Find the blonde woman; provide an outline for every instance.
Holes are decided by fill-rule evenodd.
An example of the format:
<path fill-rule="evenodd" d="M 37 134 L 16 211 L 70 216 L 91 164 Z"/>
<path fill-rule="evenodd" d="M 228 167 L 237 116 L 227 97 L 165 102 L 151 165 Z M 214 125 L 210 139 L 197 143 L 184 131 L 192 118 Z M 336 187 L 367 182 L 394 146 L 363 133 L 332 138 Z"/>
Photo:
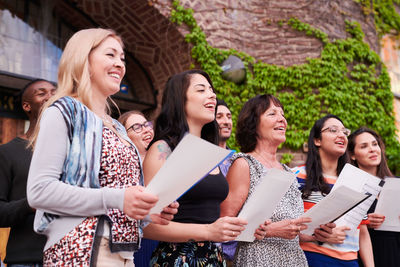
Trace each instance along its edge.
<path fill-rule="evenodd" d="M 158 200 L 156 196 L 143 192 L 141 163 L 136 149 L 127 136 L 123 126 L 107 114 L 107 98 L 119 91 L 120 83 L 125 73 L 123 42 L 112 30 L 98 29 L 87 29 L 75 33 L 68 42 L 60 61 L 58 79 L 59 88 L 56 95 L 49 100 L 39 122 L 40 128 L 33 137 L 34 151 L 28 179 L 27 194 L 29 204 L 37 210 L 34 226 L 35 230 L 47 236 L 47 241 L 44 252 L 44 266 L 133 266 L 133 254 L 140 242 L 140 220 L 146 216 Z M 153 222 L 168 223 L 177 209 L 173 207 L 166 210 L 170 213 L 152 216 Z"/>

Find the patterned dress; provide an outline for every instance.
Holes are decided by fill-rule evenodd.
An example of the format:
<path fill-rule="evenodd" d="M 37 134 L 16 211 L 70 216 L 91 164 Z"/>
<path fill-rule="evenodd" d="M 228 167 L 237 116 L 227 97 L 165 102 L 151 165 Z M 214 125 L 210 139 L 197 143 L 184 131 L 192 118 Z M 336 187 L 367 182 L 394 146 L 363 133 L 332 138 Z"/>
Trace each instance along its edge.
<path fill-rule="evenodd" d="M 298 236 L 294 239 L 286 239 L 274 237 L 261 240 L 256 240 L 253 242 L 238 242 L 238 247 L 234 262 L 235 266 L 249 266 L 254 267 L 258 266 L 285 267 L 301 267 L 308 266 L 305 256 L 299 244 Z M 301 198 L 301 194 L 298 188 L 297 180 L 294 181 L 274 211 L 271 218 L 272 222 L 276 222 L 286 219 L 294 219 L 300 217 L 303 213 L 303 202 Z M 252 194 L 263 176 L 268 170 L 258 161 L 250 155 L 242 153 L 237 153 L 232 158 L 232 162 L 238 158 L 243 158 L 248 162 L 250 170 L 250 185 L 248 197 Z M 284 165 L 285 170 L 290 171 L 288 167 Z"/>
<path fill-rule="evenodd" d="M 111 239 L 110 248 L 112 252 L 125 251 L 133 251 L 138 248 L 139 234 L 138 221 L 131 219 L 118 209 L 109 209 L 106 215 L 86 218 L 82 223 L 78 225 L 58 242 L 44 252 L 44 266 L 92 266 L 96 259 L 96 245 L 99 237 L 96 235 L 96 231 L 104 220 L 110 224 Z M 105 127 L 103 129 L 103 140 L 99 178 L 100 184 L 103 187 L 122 188 L 139 184 L 140 171 L 139 158 L 135 150 L 131 147 L 124 144 L 115 133 Z M 103 234 L 108 236 L 108 232 Z"/>
<path fill-rule="evenodd" d="M 220 214 L 220 204 L 226 197 L 228 193 L 229 187 L 225 177 L 221 172 L 218 174 L 209 174 L 177 200 L 180 204 L 178 211 L 173 220 L 182 223 L 193 223 L 202 224 L 211 223 L 217 220 Z M 153 253 L 150 262 L 150 266 L 155 267 L 225 267 L 226 264 L 222 254 L 222 249 L 213 242 L 209 241 L 194 242 L 189 242 L 174 243 L 166 242 L 161 242 Z"/>

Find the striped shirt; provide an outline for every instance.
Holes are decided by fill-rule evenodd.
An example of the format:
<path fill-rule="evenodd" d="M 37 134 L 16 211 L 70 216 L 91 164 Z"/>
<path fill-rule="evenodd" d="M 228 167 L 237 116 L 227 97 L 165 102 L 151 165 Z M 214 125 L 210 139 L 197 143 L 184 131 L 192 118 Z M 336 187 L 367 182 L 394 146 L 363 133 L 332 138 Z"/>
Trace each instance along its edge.
<path fill-rule="evenodd" d="M 353 260 L 357 259 L 357 253 L 359 249 L 359 232 L 360 230 L 358 226 L 357 231 L 351 232 L 347 232 L 346 238 L 342 244 L 336 244 L 324 243 L 320 245 L 316 242 L 302 242 L 300 243 L 302 250 L 312 252 L 323 254 L 337 259 L 344 260 Z M 319 191 L 313 191 L 307 199 L 303 199 L 304 207 L 305 212 L 320 201 L 325 196 Z M 302 190 L 305 185 L 305 182 L 307 177 L 306 172 L 305 165 L 301 165 L 292 169 L 292 170 L 296 175 L 299 185 L 299 189 Z M 332 188 L 336 181 L 337 177 L 333 176 L 324 175 L 324 179 L 330 186 Z M 364 220 L 360 223 L 365 225 L 366 221 Z"/>

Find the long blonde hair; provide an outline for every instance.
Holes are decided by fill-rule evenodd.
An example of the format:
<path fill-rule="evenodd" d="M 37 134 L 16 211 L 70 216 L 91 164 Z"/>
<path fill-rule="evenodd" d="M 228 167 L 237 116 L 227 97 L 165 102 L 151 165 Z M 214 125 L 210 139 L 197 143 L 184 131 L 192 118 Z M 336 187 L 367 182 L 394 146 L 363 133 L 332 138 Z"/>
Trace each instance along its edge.
<path fill-rule="evenodd" d="M 43 106 L 33 134 L 31 138 L 31 145 L 34 145 L 39 131 L 39 124 L 43 111 L 57 100 L 65 96 L 70 96 L 76 98 L 90 109 L 92 108 L 91 103 L 92 89 L 89 66 L 89 54 L 106 39 L 109 37 L 113 37 L 124 47 L 122 40 L 112 29 L 93 28 L 78 31 L 68 40 L 60 60 L 58 74 L 58 87 L 55 95 L 48 100 Z M 108 104 L 107 107 L 109 111 Z"/>

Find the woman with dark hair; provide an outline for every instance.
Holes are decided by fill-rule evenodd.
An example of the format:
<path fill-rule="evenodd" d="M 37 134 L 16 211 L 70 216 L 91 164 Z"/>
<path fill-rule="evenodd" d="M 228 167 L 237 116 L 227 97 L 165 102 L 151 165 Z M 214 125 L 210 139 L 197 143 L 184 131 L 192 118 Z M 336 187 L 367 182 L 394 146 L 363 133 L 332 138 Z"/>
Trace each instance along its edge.
<path fill-rule="evenodd" d="M 308 148 L 306 165 L 300 166 L 293 169 L 297 175 L 304 203 L 305 212 L 321 200 L 328 194 L 335 183 L 338 176 L 344 166 L 348 161 L 346 151 L 350 130 L 344 127 L 342 120 L 334 115 L 327 115 L 316 121 L 310 132 L 308 140 Z M 346 226 L 337 227 L 333 230 L 333 234 L 323 242 L 300 242 L 301 246 L 304 251 L 310 266 L 358 266 L 357 257 L 358 249 L 366 266 L 373 266 L 372 250 L 368 232 L 364 220 L 357 231 L 352 231 Z"/>
<path fill-rule="evenodd" d="M 228 194 L 229 189 L 225 178 L 218 167 L 216 168 L 178 199 L 180 207 L 172 222 L 166 227 L 150 224 L 144 231 L 146 238 L 161 240 L 153 255 L 150 266 L 225 266 L 221 249 L 213 242 L 223 242 L 233 240 L 239 235 L 247 222 L 242 219 L 231 217 L 220 218 L 220 204 Z M 144 161 L 144 171 L 145 181 L 147 185 L 165 162 L 167 158 L 187 132 L 204 139 L 218 146 L 218 126 L 215 120 L 216 106 L 216 97 L 212 83 L 207 73 L 200 70 L 191 70 L 174 75 L 167 81 L 163 95 L 161 112 L 156 121 L 155 136 L 150 146 Z"/>
<path fill-rule="evenodd" d="M 221 216 L 236 216 L 270 168 L 274 168 L 291 172 L 288 167 L 280 163 L 277 158 L 277 147 L 284 142 L 287 125 L 282 104 L 278 99 L 271 95 L 258 95 L 245 103 L 238 117 L 236 137 L 242 152 L 234 155 L 232 159 L 232 164 L 227 175 L 229 186 L 229 194 L 226 200 L 221 204 Z M 299 245 L 299 235 L 300 231 L 307 228 L 305 223 L 310 222 L 310 218 L 299 218 L 303 213 L 303 205 L 297 181 L 295 179 L 283 197 L 273 213 L 272 217 L 264 225 L 266 232 L 266 238 L 252 242 L 239 242 L 234 262 L 235 266 L 297 266 L 307 266 L 307 261 Z M 309 235 L 308 239 L 315 239 Z"/>
<path fill-rule="evenodd" d="M 383 142 L 379 135 L 374 131 L 366 127 L 361 127 L 349 136 L 349 140 L 348 151 L 352 164 L 369 173 L 382 179 L 386 177 L 392 177 L 393 175 L 389 169 L 385 155 L 385 147 Z M 386 216 L 374 212 L 376 207 L 377 200 L 376 199 L 368 212 L 368 228 L 372 243 L 375 266 L 380 267 L 394 267 L 400 266 L 400 232 L 382 231 L 375 231 L 383 222 Z"/>

